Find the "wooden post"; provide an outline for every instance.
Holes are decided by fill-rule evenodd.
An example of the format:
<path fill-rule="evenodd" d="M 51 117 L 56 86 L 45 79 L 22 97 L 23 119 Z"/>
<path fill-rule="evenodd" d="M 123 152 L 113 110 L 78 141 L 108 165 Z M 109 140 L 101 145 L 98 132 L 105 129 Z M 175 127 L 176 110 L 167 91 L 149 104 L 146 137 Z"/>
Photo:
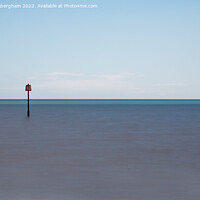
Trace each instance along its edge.
<path fill-rule="evenodd" d="M 27 117 L 30 117 L 30 113 L 29 104 L 29 90 L 28 92 L 28 99 L 27 106 L 28 104 L 27 113 Z"/>

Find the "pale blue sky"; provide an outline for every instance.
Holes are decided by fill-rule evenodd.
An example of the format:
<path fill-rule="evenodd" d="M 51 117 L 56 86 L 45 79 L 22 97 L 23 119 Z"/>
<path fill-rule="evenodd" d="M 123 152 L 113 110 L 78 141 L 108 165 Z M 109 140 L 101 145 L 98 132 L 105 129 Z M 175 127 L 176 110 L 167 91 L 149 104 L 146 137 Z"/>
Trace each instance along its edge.
<path fill-rule="evenodd" d="M 200 0 L 89 0 L 64 0 L 60 1 L 52 0 L 40 0 L 36 1 L 26 0 L 11 1 L 0 0 L 0 4 L 28 2 L 45 3 L 85 3 L 98 4 L 99 8 L 95 9 L 56 9 L 42 10 L 38 9 L 12 10 L 0 9 L 0 98 L 26 98 L 24 87 L 27 82 L 32 84 L 33 90 L 31 94 L 31 98 L 138 98 L 165 98 L 200 98 L 200 17 Z"/>

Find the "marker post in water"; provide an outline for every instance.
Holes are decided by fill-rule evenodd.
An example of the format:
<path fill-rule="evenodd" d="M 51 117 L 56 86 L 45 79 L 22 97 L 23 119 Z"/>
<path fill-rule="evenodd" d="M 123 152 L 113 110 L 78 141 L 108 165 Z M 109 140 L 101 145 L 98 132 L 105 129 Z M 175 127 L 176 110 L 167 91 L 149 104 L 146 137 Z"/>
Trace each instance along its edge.
<path fill-rule="evenodd" d="M 28 93 L 27 107 L 27 117 L 30 117 L 30 112 L 29 105 L 29 91 L 31 91 L 31 85 L 29 84 L 28 83 L 25 87 L 25 91 L 27 91 Z"/>

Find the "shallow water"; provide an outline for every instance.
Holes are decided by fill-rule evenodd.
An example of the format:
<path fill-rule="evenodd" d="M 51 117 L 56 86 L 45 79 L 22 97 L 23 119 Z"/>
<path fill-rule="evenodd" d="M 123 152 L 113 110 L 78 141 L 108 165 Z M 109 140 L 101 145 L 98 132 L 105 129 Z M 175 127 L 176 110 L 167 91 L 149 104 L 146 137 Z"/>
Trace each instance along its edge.
<path fill-rule="evenodd" d="M 58 101 L 53 103 L 45 102 L 36 103 L 32 102 L 31 109 L 31 117 L 27 120 L 25 100 L 20 104 L 13 100 L 8 103 L 0 103 L 0 200 L 7 200 L 132 200 L 200 200 L 200 194 L 200 103 L 184 102 L 177 102 L 147 103 L 107 102 L 92 103 L 74 102 L 62 103 Z"/>

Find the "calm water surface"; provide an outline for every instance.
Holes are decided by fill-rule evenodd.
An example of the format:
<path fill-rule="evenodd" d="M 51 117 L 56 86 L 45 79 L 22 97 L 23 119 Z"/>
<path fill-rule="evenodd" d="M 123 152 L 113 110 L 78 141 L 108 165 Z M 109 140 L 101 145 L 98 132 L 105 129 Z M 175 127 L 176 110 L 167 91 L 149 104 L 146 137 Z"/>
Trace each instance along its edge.
<path fill-rule="evenodd" d="M 7 200 L 200 200 L 200 100 L 193 101 L 189 100 L 181 101 L 174 100 L 168 101 L 138 100 L 132 101 L 112 100 L 108 101 L 98 100 L 36 100 L 31 103 L 31 118 L 26 119 L 26 105 L 24 100 L 0 100 L 0 200 Z"/>

